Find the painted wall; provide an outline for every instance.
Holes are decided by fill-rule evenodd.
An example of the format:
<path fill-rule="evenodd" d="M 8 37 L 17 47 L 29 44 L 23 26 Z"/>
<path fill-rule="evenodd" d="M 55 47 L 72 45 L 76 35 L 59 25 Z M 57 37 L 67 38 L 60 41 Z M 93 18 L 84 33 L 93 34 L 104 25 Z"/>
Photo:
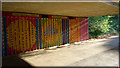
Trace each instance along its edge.
<path fill-rule="evenodd" d="M 3 56 L 11 55 L 16 54 L 23 52 L 23 53 L 27 51 L 31 51 L 33 50 L 46 48 L 57 45 L 57 46 L 61 46 L 59 45 L 64 44 L 76 42 L 87 40 L 88 40 L 88 18 L 80 19 L 75 18 L 73 19 L 69 19 L 69 17 L 55 16 L 53 16 L 49 15 L 48 17 L 42 16 L 44 15 L 22 14 L 15 14 L 11 12 L 3 12 L 2 23 L 2 29 L 3 27 L 2 34 L 2 52 Z"/>
<path fill-rule="evenodd" d="M 88 29 L 89 25 L 88 22 L 88 18 L 82 18 L 84 19 L 80 18 L 82 19 L 70 19 L 69 22 L 69 35 L 70 43 L 82 41 L 87 40 L 89 39 L 88 34 L 89 34 L 88 30 L 89 32 L 89 27 Z"/>

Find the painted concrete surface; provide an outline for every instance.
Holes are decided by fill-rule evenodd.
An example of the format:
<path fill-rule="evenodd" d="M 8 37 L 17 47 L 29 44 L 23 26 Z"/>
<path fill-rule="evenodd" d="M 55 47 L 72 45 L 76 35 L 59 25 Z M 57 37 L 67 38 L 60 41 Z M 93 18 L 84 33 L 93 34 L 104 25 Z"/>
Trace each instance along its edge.
<path fill-rule="evenodd" d="M 59 48 L 51 50 L 48 50 L 44 49 L 36 51 L 29 53 L 29 52 L 25 54 L 20 54 L 19 57 L 32 66 L 60 66 L 118 66 L 118 52 L 115 52 L 115 54 L 113 49 L 113 51 L 109 50 L 117 47 L 118 49 L 119 42 L 119 38 L 118 36 L 114 36 L 108 39 L 89 40 L 88 42 L 81 43 L 76 45 L 74 44 L 70 44 L 70 46 Z"/>

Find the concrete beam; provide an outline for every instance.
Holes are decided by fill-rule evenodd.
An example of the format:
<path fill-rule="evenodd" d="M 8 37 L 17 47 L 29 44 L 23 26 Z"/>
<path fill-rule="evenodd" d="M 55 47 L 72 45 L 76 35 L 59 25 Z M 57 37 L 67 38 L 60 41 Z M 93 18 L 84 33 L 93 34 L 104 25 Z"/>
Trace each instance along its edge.
<path fill-rule="evenodd" d="M 54 15 L 70 16 L 77 17 L 90 17 L 97 16 L 112 15 L 118 15 L 119 13 L 119 8 L 112 5 L 108 5 L 111 3 L 99 2 L 2 2 L 2 11 L 16 12 L 20 12 L 33 13 L 45 14 Z M 115 3 L 114 5 L 116 5 Z"/>

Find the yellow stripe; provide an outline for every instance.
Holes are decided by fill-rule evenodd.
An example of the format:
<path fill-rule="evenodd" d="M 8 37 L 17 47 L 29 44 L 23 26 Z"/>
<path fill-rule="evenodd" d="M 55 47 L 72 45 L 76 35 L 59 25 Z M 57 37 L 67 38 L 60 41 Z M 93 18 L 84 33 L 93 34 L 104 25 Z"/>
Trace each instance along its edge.
<path fill-rule="evenodd" d="M 18 28 L 19 30 L 18 25 L 18 20 L 16 20 L 16 39 L 17 47 L 17 51 L 19 51 L 19 33 Z"/>
<path fill-rule="evenodd" d="M 23 18 L 21 24 L 22 22 L 22 51 L 24 51 L 24 21 Z"/>
<path fill-rule="evenodd" d="M 23 50 L 21 51 L 24 51 L 24 23 L 23 25 L 24 21 L 22 18 L 22 48 Z"/>
<path fill-rule="evenodd" d="M 25 19 L 23 19 L 23 27 L 24 39 L 24 50 L 26 50 L 26 30 Z"/>
<path fill-rule="evenodd" d="M 20 30 L 19 28 L 20 32 L 20 42 L 21 52 L 23 50 L 22 45 L 22 23 L 20 18 L 19 21 L 19 26 Z"/>
<path fill-rule="evenodd" d="M 19 21 L 18 26 L 19 26 L 18 29 L 18 49 L 20 52 L 20 45 L 19 40 L 20 42 L 20 36 L 19 38 L 20 34 L 20 21 L 18 17 L 18 23 Z"/>
<path fill-rule="evenodd" d="M 30 43 L 31 43 L 30 47 L 32 48 L 32 24 L 30 20 Z"/>
<path fill-rule="evenodd" d="M 23 36 L 24 38 L 23 33 L 23 19 L 21 19 L 21 47 L 23 52 Z"/>
<path fill-rule="evenodd" d="M 30 49 L 29 44 L 29 29 L 28 20 L 26 20 L 27 30 L 27 49 Z"/>

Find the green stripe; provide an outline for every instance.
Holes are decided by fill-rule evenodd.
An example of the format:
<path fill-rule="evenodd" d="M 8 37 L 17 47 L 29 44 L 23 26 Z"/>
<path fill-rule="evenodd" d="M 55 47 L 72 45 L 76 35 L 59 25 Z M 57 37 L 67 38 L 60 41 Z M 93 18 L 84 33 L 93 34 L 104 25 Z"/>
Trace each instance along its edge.
<path fill-rule="evenodd" d="M 45 41 L 45 49 L 47 47 L 47 43 Z"/>
<path fill-rule="evenodd" d="M 43 25 L 43 18 L 41 18 L 42 22 L 42 27 Z"/>

